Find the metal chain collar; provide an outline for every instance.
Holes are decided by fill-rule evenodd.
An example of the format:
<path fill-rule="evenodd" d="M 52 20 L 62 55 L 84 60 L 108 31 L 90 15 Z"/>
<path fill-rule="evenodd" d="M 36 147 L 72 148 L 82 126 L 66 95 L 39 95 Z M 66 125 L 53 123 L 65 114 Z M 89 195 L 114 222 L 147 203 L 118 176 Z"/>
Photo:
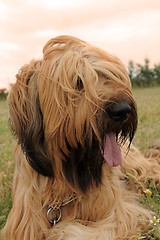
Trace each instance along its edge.
<path fill-rule="evenodd" d="M 75 197 L 67 201 L 66 199 L 63 201 L 61 205 L 57 207 L 57 206 L 54 205 L 56 204 L 51 204 L 48 206 L 47 217 L 48 221 L 53 225 L 55 225 L 60 221 L 62 216 L 61 207 L 68 205 L 68 204 L 77 199 L 77 197 Z M 52 212 L 54 211 L 59 211 L 59 215 L 58 218 L 53 218 L 55 219 L 50 220 L 49 216 L 51 212 Z"/>

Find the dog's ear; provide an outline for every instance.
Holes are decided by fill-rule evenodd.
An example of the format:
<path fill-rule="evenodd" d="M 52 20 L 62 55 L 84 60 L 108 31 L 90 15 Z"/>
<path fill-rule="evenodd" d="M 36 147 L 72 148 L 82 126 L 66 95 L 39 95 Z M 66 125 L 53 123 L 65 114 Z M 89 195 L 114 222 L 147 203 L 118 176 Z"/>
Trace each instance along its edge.
<path fill-rule="evenodd" d="M 39 99 L 39 94 L 37 88 L 38 74 L 41 63 L 40 61 L 32 61 L 31 63 L 22 67 L 19 72 L 16 76 L 17 80 L 13 86 L 8 97 L 8 102 L 12 127 L 13 130 L 18 139 L 18 141 L 29 163 L 34 170 L 41 174 L 45 176 L 54 176 L 53 172 L 51 162 L 48 158 L 44 136 L 43 123 L 43 117 L 40 106 Z"/>

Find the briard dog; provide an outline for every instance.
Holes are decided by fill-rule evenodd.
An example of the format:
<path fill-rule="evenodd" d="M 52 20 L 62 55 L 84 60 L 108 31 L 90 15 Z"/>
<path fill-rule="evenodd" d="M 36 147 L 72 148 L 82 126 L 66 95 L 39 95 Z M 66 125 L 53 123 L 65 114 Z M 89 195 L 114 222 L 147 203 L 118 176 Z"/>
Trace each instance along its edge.
<path fill-rule="evenodd" d="M 48 41 L 43 50 L 43 58 L 39 60 L 34 60 L 22 67 L 16 77 L 17 79 L 10 92 L 8 99 L 11 126 L 17 138 L 14 150 L 15 170 L 12 192 L 13 200 L 13 205 L 6 224 L 2 232 L 2 240 L 106 240 L 137 239 L 145 228 L 149 225 L 152 214 L 138 203 L 137 196 L 142 192 L 141 187 L 146 185 L 147 179 L 153 179 L 158 185 L 160 181 L 160 151 L 153 148 L 148 152 L 148 156 L 144 157 L 131 143 L 137 127 L 137 110 L 135 101 L 132 95 L 130 81 L 126 69 L 119 59 L 79 39 L 69 36 L 59 36 Z"/>

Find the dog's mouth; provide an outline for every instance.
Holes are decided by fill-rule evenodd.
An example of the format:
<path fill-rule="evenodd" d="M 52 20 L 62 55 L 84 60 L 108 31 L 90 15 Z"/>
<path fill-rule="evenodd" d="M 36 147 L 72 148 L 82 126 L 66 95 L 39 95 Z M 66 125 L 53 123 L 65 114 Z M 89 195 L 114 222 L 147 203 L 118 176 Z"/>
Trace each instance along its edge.
<path fill-rule="evenodd" d="M 106 135 L 104 140 L 103 149 L 100 147 L 101 153 L 104 159 L 109 167 L 115 167 L 121 164 L 122 159 L 121 154 L 121 152 L 115 138 L 115 136 L 113 132 L 110 132 L 110 133 Z"/>
<path fill-rule="evenodd" d="M 124 101 L 120 101 L 116 102 L 116 101 L 110 105 L 109 104 L 105 107 L 105 111 L 103 116 L 104 122 L 100 125 L 104 126 L 102 128 L 101 134 L 102 133 L 101 137 L 102 141 L 99 147 L 103 158 L 109 167 L 115 167 L 120 165 L 122 160 L 120 148 L 120 146 L 124 145 L 128 138 L 129 142 L 128 149 L 129 150 L 132 141 L 137 127 L 137 116 L 136 105 L 131 102 Z"/>

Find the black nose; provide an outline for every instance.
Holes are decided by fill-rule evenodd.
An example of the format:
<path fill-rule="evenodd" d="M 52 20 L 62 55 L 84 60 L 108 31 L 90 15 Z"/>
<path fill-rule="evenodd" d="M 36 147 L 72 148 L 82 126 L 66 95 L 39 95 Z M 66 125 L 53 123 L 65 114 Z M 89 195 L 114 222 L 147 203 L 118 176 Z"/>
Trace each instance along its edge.
<path fill-rule="evenodd" d="M 127 102 L 123 101 L 121 102 L 115 103 L 114 102 L 111 106 L 107 111 L 107 112 L 109 115 L 113 120 L 121 122 L 127 119 L 128 115 L 131 111 L 131 107 Z"/>

